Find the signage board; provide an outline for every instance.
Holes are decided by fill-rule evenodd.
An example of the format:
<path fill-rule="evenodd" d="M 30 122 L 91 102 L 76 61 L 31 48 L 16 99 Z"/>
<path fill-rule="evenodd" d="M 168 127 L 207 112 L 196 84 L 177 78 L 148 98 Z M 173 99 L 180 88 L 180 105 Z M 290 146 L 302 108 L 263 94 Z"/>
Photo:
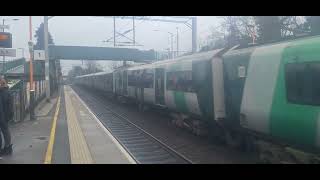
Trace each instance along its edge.
<path fill-rule="evenodd" d="M 16 57 L 16 49 L 12 49 L 0 48 L 0 56 L 5 56 Z"/>
<path fill-rule="evenodd" d="M 43 50 L 34 50 L 34 60 L 45 60 L 45 51 Z"/>
<path fill-rule="evenodd" d="M 4 48 L 12 48 L 12 37 L 11 33 L 4 32 L 0 32 L 0 49 L 1 47 Z"/>

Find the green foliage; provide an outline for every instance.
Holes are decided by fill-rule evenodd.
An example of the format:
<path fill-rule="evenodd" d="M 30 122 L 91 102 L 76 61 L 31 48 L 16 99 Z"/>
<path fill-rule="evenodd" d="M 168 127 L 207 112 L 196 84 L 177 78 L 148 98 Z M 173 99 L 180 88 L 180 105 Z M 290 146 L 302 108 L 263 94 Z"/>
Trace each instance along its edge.
<path fill-rule="evenodd" d="M 259 41 L 264 43 L 272 41 L 277 41 L 281 39 L 281 27 L 280 23 L 279 16 L 256 16 L 254 17 L 257 28 L 257 33 Z"/>
<path fill-rule="evenodd" d="M 306 29 L 310 29 L 311 30 L 311 34 L 314 35 L 320 35 L 320 16 L 307 16 L 306 19 L 305 27 Z"/>
<path fill-rule="evenodd" d="M 96 73 L 101 72 L 103 71 L 101 66 L 99 65 L 101 64 L 99 64 L 94 61 L 88 61 L 85 68 L 83 68 L 80 66 L 73 66 L 72 70 L 70 70 L 68 74 L 68 78 L 69 80 L 73 80 L 75 77 L 88 74 Z"/>
<path fill-rule="evenodd" d="M 44 25 L 45 24 L 41 23 L 38 29 L 37 29 L 34 37 L 38 40 L 37 41 L 34 47 L 35 50 L 43 50 L 44 48 Z M 49 36 L 48 40 L 48 44 L 54 44 L 53 39 L 49 31 L 48 36 Z"/>
<path fill-rule="evenodd" d="M 320 35 L 320 16 L 222 16 L 224 17 L 219 17 L 221 20 L 220 26 L 211 29 L 212 33 L 207 37 L 205 45 L 202 45 L 201 51 L 206 51 L 214 49 L 226 47 L 230 47 L 236 45 L 240 45 L 243 47 L 249 46 L 249 44 L 254 42 L 260 44 L 280 41 L 288 39 L 293 39 L 301 36 L 312 35 Z"/>

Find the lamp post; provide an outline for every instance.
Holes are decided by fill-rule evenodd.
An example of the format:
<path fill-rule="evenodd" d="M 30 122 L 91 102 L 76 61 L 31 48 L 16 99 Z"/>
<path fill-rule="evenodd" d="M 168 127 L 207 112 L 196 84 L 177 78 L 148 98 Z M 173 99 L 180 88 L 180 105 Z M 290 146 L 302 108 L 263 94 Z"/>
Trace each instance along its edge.
<path fill-rule="evenodd" d="M 176 27 L 177 31 L 177 33 L 176 37 L 177 35 L 176 40 L 176 46 L 177 44 L 176 51 L 176 56 L 179 56 L 179 29 L 180 28 Z"/>
<path fill-rule="evenodd" d="M 256 38 L 255 27 L 254 25 L 249 25 L 247 26 L 251 29 L 250 34 L 252 38 L 252 43 L 254 46 Z"/>
<path fill-rule="evenodd" d="M 171 40 L 171 59 L 175 58 L 174 57 L 174 53 L 173 44 L 173 35 L 174 37 L 173 33 L 169 32 L 166 33 L 170 34 Z"/>
<path fill-rule="evenodd" d="M 5 26 L 5 21 L 11 21 L 9 20 L 13 21 L 17 21 L 20 20 L 16 18 L 12 19 L 9 18 L 5 19 L 5 17 L 2 21 L 2 25 Z M 2 68 L 3 76 L 5 73 L 5 56 L 3 56 Z M 3 27 L 2 32 L 5 32 L 5 28 L 4 29 Z"/>
<path fill-rule="evenodd" d="M 33 82 L 33 67 L 34 49 L 34 45 L 32 39 L 32 16 L 29 16 L 29 44 L 28 42 L 30 55 L 29 67 L 29 71 L 30 89 L 30 106 L 29 104 L 30 110 L 30 120 L 34 120 L 36 119 L 35 116 L 34 107 L 35 109 L 35 92 Z"/>
<path fill-rule="evenodd" d="M 20 19 L 14 18 L 15 19 L 5 18 L 7 19 L 3 19 L 3 21 L 2 25 L 4 26 L 5 25 L 5 21 L 18 21 Z M 3 27 L 3 32 L 5 32 L 5 29 Z"/>
<path fill-rule="evenodd" d="M 171 43 L 171 47 L 170 58 L 174 58 L 174 54 L 173 56 L 174 52 L 174 48 L 173 50 L 174 46 L 173 48 L 174 44 L 173 46 L 173 40 L 174 34 L 170 32 L 165 32 L 167 33 L 171 36 L 170 37 L 171 41 L 170 39 Z M 152 31 L 163 32 L 164 32 L 166 31 L 155 30 Z M 177 46 L 178 48 L 178 45 Z"/>
<path fill-rule="evenodd" d="M 49 18 L 48 16 L 44 16 L 44 40 L 45 56 L 45 74 L 46 90 L 46 99 L 49 103 L 50 99 L 50 95 L 51 97 L 50 91 L 50 87 L 49 70 L 49 57 L 48 38 L 49 40 L 48 33 L 48 24 Z"/>

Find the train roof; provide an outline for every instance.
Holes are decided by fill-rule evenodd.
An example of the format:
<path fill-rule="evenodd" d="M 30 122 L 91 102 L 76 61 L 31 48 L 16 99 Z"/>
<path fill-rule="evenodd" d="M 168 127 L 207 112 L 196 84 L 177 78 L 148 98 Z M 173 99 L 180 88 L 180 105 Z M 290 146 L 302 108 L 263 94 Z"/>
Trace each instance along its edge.
<path fill-rule="evenodd" d="M 135 70 L 149 68 L 156 66 L 179 63 L 179 62 L 194 61 L 205 61 L 210 60 L 216 55 L 224 49 L 215 49 L 217 50 L 212 50 L 204 52 L 197 53 L 189 55 L 178 57 L 174 59 L 170 59 L 154 62 L 148 64 L 136 65 L 129 67 L 123 67 L 118 69 L 114 71 L 106 72 L 102 72 L 91 74 L 80 76 L 75 77 L 77 78 L 87 77 L 94 76 L 98 76 L 112 73 L 116 71 L 126 69 L 131 70 Z M 309 42 L 309 40 L 319 39 L 320 42 L 320 35 L 316 35 L 318 36 L 310 36 L 293 39 L 277 42 L 267 44 L 263 44 L 244 48 L 236 48 L 232 50 L 226 52 L 223 56 L 226 57 L 234 55 L 237 55 L 239 52 L 248 53 L 258 48 L 275 45 L 284 43 L 297 42 Z"/>
<path fill-rule="evenodd" d="M 213 50 L 205 52 L 195 53 L 195 54 L 178 57 L 174 59 L 169 59 L 155 62 L 147 64 L 137 65 L 129 67 L 122 67 L 111 72 L 101 72 L 97 73 L 78 76 L 76 78 L 88 77 L 93 76 L 98 76 L 108 74 L 125 69 L 131 70 L 135 70 L 149 68 L 151 67 L 178 63 L 184 61 L 182 62 L 191 61 L 206 61 L 210 60 L 222 50 L 223 49 L 215 49 L 217 50 Z"/>
<path fill-rule="evenodd" d="M 306 36 L 293 39 L 291 39 L 280 41 L 268 43 L 262 44 L 258 44 L 254 46 L 247 47 L 243 47 L 243 48 L 240 46 L 237 48 L 233 50 L 228 52 L 225 54 L 223 55 L 229 55 L 237 53 L 241 51 L 253 51 L 255 49 L 263 47 L 276 45 L 281 44 L 295 42 L 301 42 L 315 39 L 319 39 L 320 37 L 320 35 L 315 35 L 317 36 Z"/>
<path fill-rule="evenodd" d="M 88 77 L 93 76 L 97 76 L 104 75 L 112 73 L 112 70 L 111 72 L 107 72 L 103 71 L 105 72 L 101 72 L 90 74 L 78 76 L 76 78 Z"/>
<path fill-rule="evenodd" d="M 130 67 L 129 66 L 128 70 L 135 70 L 139 69 L 148 68 L 155 66 L 159 66 L 163 65 L 172 64 L 178 63 L 184 61 L 182 62 L 191 61 L 205 61 L 210 60 L 222 50 L 223 49 L 215 49 L 217 50 L 213 50 L 205 52 L 195 53 L 195 54 L 178 57 L 174 59 L 169 59 L 155 62 L 148 64 L 138 66 Z"/>

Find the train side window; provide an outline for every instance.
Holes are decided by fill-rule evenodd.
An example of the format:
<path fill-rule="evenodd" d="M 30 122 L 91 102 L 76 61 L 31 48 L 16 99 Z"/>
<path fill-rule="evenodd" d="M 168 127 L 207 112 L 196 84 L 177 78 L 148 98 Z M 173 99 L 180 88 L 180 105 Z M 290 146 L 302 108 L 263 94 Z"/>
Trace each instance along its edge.
<path fill-rule="evenodd" d="M 137 70 L 130 72 L 128 75 L 128 85 L 131 86 L 145 88 L 153 88 L 153 80 L 154 76 L 153 71 L 143 70 Z"/>
<path fill-rule="evenodd" d="M 142 75 L 141 78 L 142 87 L 145 88 L 153 88 L 154 75 L 152 71 L 144 70 Z"/>
<path fill-rule="evenodd" d="M 285 68 L 286 82 L 286 88 L 287 98 L 288 102 L 296 104 L 309 105 L 320 105 L 320 85 L 319 81 L 320 73 L 320 63 L 314 63 L 293 63 L 287 64 Z"/>
<path fill-rule="evenodd" d="M 192 76 L 192 71 L 177 71 L 175 72 L 168 72 L 167 75 L 167 89 L 170 90 L 186 92 L 194 92 Z"/>
<path fill-rule="evenodd" d="M 128 76 L 128 86 L 135 86 L 136 84 L 135 76 L 135 72 L 133 71 L 129 71 Z"/>

